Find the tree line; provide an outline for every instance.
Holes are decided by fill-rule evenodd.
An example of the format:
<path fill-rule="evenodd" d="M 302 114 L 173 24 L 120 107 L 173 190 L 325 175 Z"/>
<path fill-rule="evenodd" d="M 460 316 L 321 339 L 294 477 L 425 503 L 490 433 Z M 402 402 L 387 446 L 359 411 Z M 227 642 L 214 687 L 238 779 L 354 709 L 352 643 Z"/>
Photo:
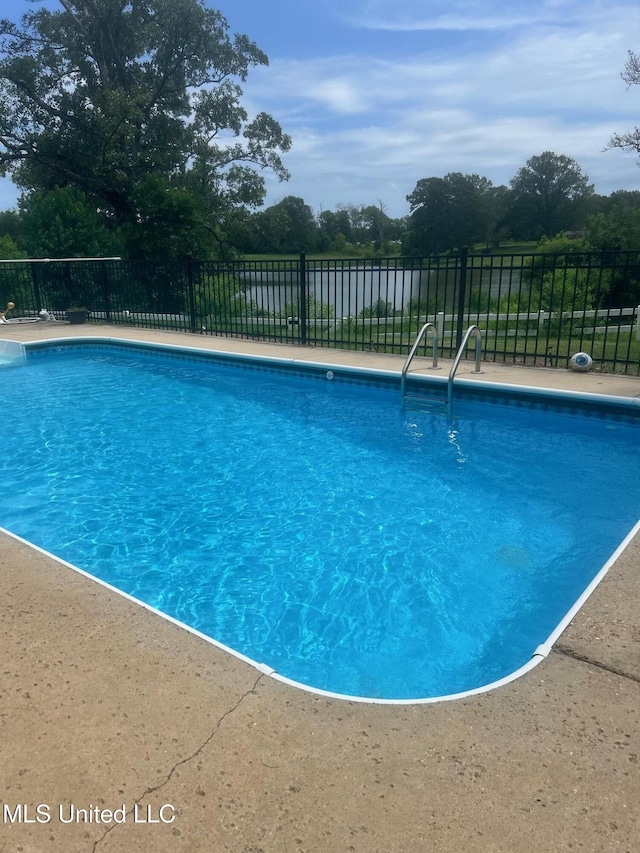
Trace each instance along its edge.
<path fill-rule="evenodd" d="M 495 247 L 506 240 L 537 240 L 565 232 L 586 234 L 593 245 L 620 248 L 640 246 L 640 193 L 623 191 L 599 197 L 576 161 L 548 150 L 529 159 L 506 186 L 495 186 L 485 176 L 458 173 L 421 178 L 406 198 L 410 212 L 404 218 L 390 218 L 383 203 L 339 205 L 335 210 L 314 211 L 303 199 L 290 195 L 264 209 L 266 169 L 284 181 L 290 177 L 281 159 L 293 142 L 274 118 L 263 111 L 251 117 L 242 103 L 242 84 L 252 68 L 268 64 L 268 57 L 247 36 L 230 33 L 226 18 L 199 0 L 148 0 L 144 3 L 125 3 L 120 0 L 60 0 L 58 11 L 40 8 L 23 15 L 20 24 L 0 20 L 0 174 L 10 175 L 21 191 L 18 209 L 0 213 L 0 254 L 4 257 L 118 256 L 155 260 L 228 258 L 243 253 L 333 252 L 424 256 L 471 246 Z M 639 130 L 611 138 L 609 146 L 640 152 Z M 629 84 L 640 83 L 640 61 L 631 52 L 622 77 Z"/>
<path fill-rule="evenodd" d="M 390 218 L 383 203 L 372 205 L 343 205 L 316 213 L 301 197 L 289 196 L 260 211 L 241 206 L 225 219 L 224 228 L 214 242 L 206 241 L 198 248 L 192 234 L 193 224 L 188 216 L 167 217 L 165 197 L 152 221 L 141 221 L 136 233 L 105 222 L 77 187 L 67 186 L 24 194 L 16 211 L 0 212 L 0 257 L 44 257 L 111 256 L 164 260 L 192 257 L 202 259 L 253 254 L 331 253 L 364 256 L 425 256 L 458 250 L 464 246 L 485 250 L 495 249 L 508 241 L 539 241 L 566 233 L 595 249 L 637 249 L 640 245 L 640 191 L 616 191 L 607 196 L 596 194 L 578 165 L 569 158 L 548 151 L 527 161 L 507 187 L 494 185 L 485 177 L 455 173 L 419 180 L 407 198 L 412 212 L 403 218 Z"/>
<path fill-rule="evenodd" d="M 589 237 L 593 245 L 609 248 L 630 248 L 640 246 L 640 191 L 617 191 L 608 196 L 598 195 L 577 163 L 570 158 L 548 151 L 529 159 L 507 186 L 494 186 L 490 180 L 475 174 L 450 173 L 444 176 L 420 179 L 407 198 L 411 212 L 403 218 L 389 218 L 384 205 L 343 205 L 334 210 L 322 210 L 317 214 L 300 198 L 289 196 L 262 211 L 247 213 L 238 221 L 234 235 L 234 246 L 245 253 L 350 252 L 361 254 L 424 256 L 457 250 L 464 246 L 492 249 L 507 241 L 539 241 L 562 233 Z"/>

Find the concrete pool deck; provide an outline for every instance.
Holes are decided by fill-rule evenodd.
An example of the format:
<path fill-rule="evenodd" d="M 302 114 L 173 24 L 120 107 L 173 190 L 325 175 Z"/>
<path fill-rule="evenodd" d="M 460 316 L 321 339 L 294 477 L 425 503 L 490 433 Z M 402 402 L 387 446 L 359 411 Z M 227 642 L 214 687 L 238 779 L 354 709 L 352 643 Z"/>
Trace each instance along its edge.
<path fill-rule="evenodd" d="M 640 834 L 640 622 L 638 618 L 639 535 L 634 538 L 545 660 L 526 676 L 487 694 L 433 705 L 368 705 L 321 697 L 283 685 L 198 638 L 11 537 L 0 534 L 0 799 L 5 807 L 0 822 L 0 853 L 110 853 L 136 851 L 203 853 L 342 853 L 450 853 L 547 853 L 578 851 L 638 853 Z M 110 326 L 46 324 L 0 327 L 0 338 L 24 341 L 58 337 L 99 335 L 297 359 L 401 370 L 402 357 L 351 353 Z M 483 364 L 482 380 L 640 397 L 640 378 Z M 19 439 L 5 423 L 5 453 Z M 73 809 L 85 809 L 90 821 L 69 822 Z M 124 822 L 107 821 L 110 813 L 125 807 Z M 467 377 L 474 365 L 463 361 L 458 375 Z"/>

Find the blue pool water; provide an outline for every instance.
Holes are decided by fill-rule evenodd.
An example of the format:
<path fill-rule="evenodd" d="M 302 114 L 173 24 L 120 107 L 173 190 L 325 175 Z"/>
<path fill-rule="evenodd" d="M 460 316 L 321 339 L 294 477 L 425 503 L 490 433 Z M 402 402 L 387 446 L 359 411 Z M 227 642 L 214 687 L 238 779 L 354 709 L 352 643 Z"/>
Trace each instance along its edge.
<path fill-rule="evenodd" d="M 459 401 L 456 420 L 401 411 L 398 389 L 245 367 L 214 360 L 169 357 L 159 352 L 104 345 L 49 348 L 30 353 L 25 365 L 3 370 L 1 415 L 5 440 L 1 460 L 0 525 L 287 677 L 312 687 L 349 695 L 393 699 L 425 698 L 470 690 L 507 676 L 531 658 L 639 518 L 640 509 L 639 427 L 631 423 Z"/>

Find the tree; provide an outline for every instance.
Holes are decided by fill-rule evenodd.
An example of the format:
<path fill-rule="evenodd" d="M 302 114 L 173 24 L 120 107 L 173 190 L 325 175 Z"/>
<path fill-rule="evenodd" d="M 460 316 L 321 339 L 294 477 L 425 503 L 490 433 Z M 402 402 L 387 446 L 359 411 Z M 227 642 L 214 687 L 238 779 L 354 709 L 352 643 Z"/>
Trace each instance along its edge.
<path fill-rule="evenodd" d="M 25 253 L 21 251 L 10 236 L 6 234 L 0 234 L 0 259 L 17 259 L 25 257 Z"/>
<path fill-rule="evenodd" d="M 279 202 L 255 214 L 253 219 L 254 225 L 253 251 L 269 253 L 295 253 L 305 251 L 312 251 L 316 248 L 318 230 L 312 209 L 300 197 L 288 196 Z"/>
<path fill-rule="evenodd" d="M 277 251 L 287 253 L 306 251 L 312 251 L 316 248 L 317 240 L 317 226 L 312 208 L 304 202 L 303 198 L 288 196 L 273 206 L 274 211 L 281 215 L 284 226 L 280 239 Z"/>
<path fill-rule="evenodd" d="M 383 202 L 379 202 L 377 206 L 371 205 L 362 208 L 362 217 L 367 228 L 369 241 L 377 252 L 388 248 L 388 241 L 394 238 L 397 232 L 394 223 L 386 213 Z"/>
<path fill-rule="evenodd" d="M 566 156 L 547 151 L 530 158 L 510 182 L 512 197 L 510 216 L 512 231 L 516 237 L 539 240 L 542 236 L 552 236 L 568 229 L 576 228 L 585 217 L 586 203 L 593 194 L 594 189 L 576 161 Z"/>
<path fill-rule="evenodd" d="M 352 241 L 351 227 L 351 223 L 348 211 L 345 209 L 339 209 L 336 211 L 322 211 L 318 218 L 320 236 L 323 241 L 323 246 L 327 249 L 334 250 L 338 248 L 344 249 L 345 245 Z"/>
<path fill-rule="evenodd" d="M 631 151 L 640 154 L 640 128 L 636 126 L 633 130 L 622 134 L 614 134 L 609 141 L 608 148 L 617 148 L 626 151 Z M 632 51 L 629 51 L 628 58 L 621 76 L 627 86 L 636 85 L 640 85 L 640 56 Z"/>
<path fill-rule="evenodd" d="M 252 215 L 252 228 L 251 251 L 261 253 L 276 253 L 280 251 L 284 235 L 288 226 L 288 216 L 284 209 L 271 206 Z"/>
<path fill-rule="evenodd" d="M 614 268 L 607 302 L 608 306 L 623 307 L 637 305 L 640 300 L 640 255 L 637 250 L 640 245 L 640 191 L 616 191 L 607 198 L 608 204 L 604 211 L 592 216 L 587 222 L 586 235 L 590 246 L 599 251 L 626 250 L 629 254 L 625 256 L 623 265 L 616 265 L 614 256 Z"/>
<path fill-rule="evenodd" d="M 547 311 L 558 312 L 584 309 L 588 310 L 599 306 L 607 296 L 611 283 L 611 277 L 596 264 L 590 265 L 590 253 L 587 241 L 583 238 L 572 238 L 563 233 L 552 238 L 543 237 L 540 242 L 540 253 L 533 254 L 525 263 L 525 275 L 531 286 L 529 310 L 541 309 Z M 557 318 L 556 332 L 562 325 L 562 318 Z"/>
<path fill-rule="evenodd" d="M 473 244 L 484 237 L 486 230 L 485 208 L 487 196 L 493 187 L 489 180 L 474 174 L 449 173 L 442 178 L 433 177 L 419 180 L 413 192 L 407 196 L 411 211 L 408 230 L 402 249 L 410 254 L 425 255 L 441 252 Z"/>
<path fill-rule="evenodd" d="M 22 199 L 20 206 L 24 245 L 30 257 L 43 258 L 86 257 L 111 256 L 120 254 L 122 247 L 116 235 L 105 226 L 95 209 L 81 192 L 72 185 L 45 193 L 34 193 Z"/>
<path fill-rule="evenodd" d="M 609 196 L 607 206 L 605 210 L 589 218 L 586 229 L 587 238 L 592 247 L 599 250 L 636 250 L 640 244 L 640 191 L 616 191 Z"/>
<path fill-rule="evenodd" d="M 487 186 L 483 187 L 479 200 L 479 210 L 482 227 L 481 238 L 487 248 L 496 248 L 502 240 L 509 236 L 508 219 L 508 213 L 511 195 L 511 191 L 505 186 L 493 186 L 489 181 Z"/>
<path fill-rule="evenodd" d="M 123 227 L 123 235 L 130 254 L 135 257 L 163 261 L 179 258 L 203 258 L 208 255 L 211 235 L 207 227 L 207 218 L 204 206 L 197 196 L 182 187 L 168 185 L 157 175 L 149 175 L 140 180 L 133 197 L 137 214 L 135 222 L 128 221 Z"/>
<path fill-rule="evenodd" d="M 0 173 L 10 173 L 21 188 L 45 192 L 72 185 L 91 201 L 100 216 L 132 237 L 141 222 L 148 221 L 144 206 L 159 214 L 159 194 L 165 192 L 169 218 L 155 218 L 159 228 L 175 230 L 174 248 L 201 242 L 190 233 L 186 242 L 181 236 L 196 223 L 219 235 L 233 207 L 261 204 L 265 191 L 264 180 L 257 170 L 271 168 L 281 180 L 289 177 L 279 155 L 289 149 L 291 141 L 272 117 L 261 112 L 251 120 L 240 102 L 243 82 L 252 67 L 269 64 L 266 55 L 244 35 L 229 36 L 227 20 L 217 11 L 205 7 L 204 0 L 59 0 L 61 11 L 42 9 L 25 14 L 20 25 L 0 21 Z M 180 206 L 192 208 L 186 217 L 173 215 Z M 170 196 L 176 191 L 194 196 L 189 205 L 184 195 Z M 140 251 L 140 241 L 133 240 L 133 251 Z"/>
<path fill-rule="evenodd" d="M 363 205 L 358 205 L 349 204 L 340 207 L 340 213 L 346 213 L 349 220 L 349 230 L 351 237 L 351 242 L 355 245 L 363 245 L 370 242 L 369 236 L 369 224 L 364 213 L 365 209 Z"/>
<path fill-rule="evenodd" d="M 20 246 L 22 242 L 23 228 L 22 221 L 18 211 L 14 210 L 0 211 L 0 235 L 5 235 L 11 238 L 15 245 Z"/>
<path fill-rule="evenodd" d="M 581 310 L 591 310 L 601 302 L 609 291 L 611 284 L 611 276 L 609 271 L 600 271 L 600 275 L 588 269 L 568 267 L 547 272 L 543 278 L 539 294 L 539 308 L 545 311 L 557 312 Z M 558 326 L 562 326 L 563 318 L 557 318 Z"/>

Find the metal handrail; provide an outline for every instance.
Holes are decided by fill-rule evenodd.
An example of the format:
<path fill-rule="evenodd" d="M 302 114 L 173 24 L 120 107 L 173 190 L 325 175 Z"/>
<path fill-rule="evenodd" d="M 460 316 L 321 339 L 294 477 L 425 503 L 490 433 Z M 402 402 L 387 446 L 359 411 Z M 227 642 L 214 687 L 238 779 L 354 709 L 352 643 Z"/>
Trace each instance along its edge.
<path fill-rule="evenodd" d="M 436 325 L 431 322 L 427 322 L 422 327 L 404 364 L 401 376 L 401 396 L 403 403 L 405 398 L 406 378 L 408 369 L 422 339 L 430 328 L 433 332 L 433 361 L 431 369 L 440 369 L 438 366 L 438 333 Z"/>
<path fill-rule="evenodd" d="M 457 353 L 449 374 L 448 380 L 447 399 L 447 409 L 448 415 L 450 418 L 452 409 L 453 381 L 461 359 L 466 347 L 469 339 L 472 334 L 476 337 L 475 358 L 475 368 L 472 372 L 476 374 L 480 374 L 484 372 L 480 369 L 481 355 L 481 333 L 478 325 L 471 325 L 466 332 Z"/>

